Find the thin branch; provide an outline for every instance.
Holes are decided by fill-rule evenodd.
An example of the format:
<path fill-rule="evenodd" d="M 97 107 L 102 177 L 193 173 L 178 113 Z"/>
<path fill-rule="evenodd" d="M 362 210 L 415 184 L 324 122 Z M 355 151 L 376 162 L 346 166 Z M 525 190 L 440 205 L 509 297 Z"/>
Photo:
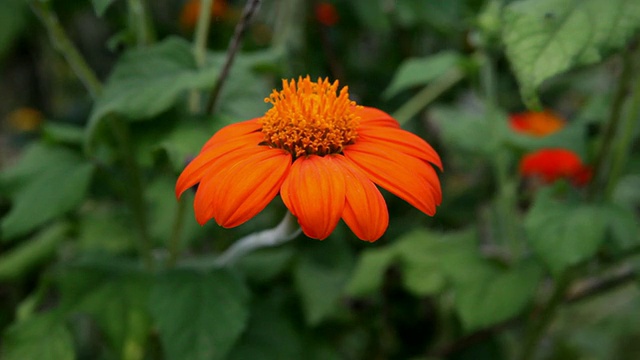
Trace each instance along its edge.
<path fill-rule="evenodd" d="M 228 47 L 225 62 L 222 68 L 215 85 L 211 93 L 207 107 L 209 113 L 213 113 L 223 86 L 229 74 L 237 53 L 239 49 L 245 32 L 251 20 L 259 7 L 261 0 L 249 0 L 245 5 L 242 16 L 235 28 L 234 34 Z"/>
<path fill-rule="evenodd" d="M 65 30 L 61 25 L 57 16 L 50 7 L 49 2 L 35 0 L 29 3 L 32 10 L 40 20 L 46 29 L 53 47 L 62 55 L 73 71 L 83 84 L 93 99 L 98 97 L 102 89 L 102 85 L 98 78 L 68 36 Z"/>
<path fill-rule="evenodd" d="M 430 103 L 443 93 L 449 89 L 458 82 L 464 78 L 464 74 L 459 68 L 454 68 L 441 76 L 432 83 L 423 89 L 410 99 L 394 113 L 392 115 L 398 122 L 402 124 L 406 122 L 423 109 Z"/>

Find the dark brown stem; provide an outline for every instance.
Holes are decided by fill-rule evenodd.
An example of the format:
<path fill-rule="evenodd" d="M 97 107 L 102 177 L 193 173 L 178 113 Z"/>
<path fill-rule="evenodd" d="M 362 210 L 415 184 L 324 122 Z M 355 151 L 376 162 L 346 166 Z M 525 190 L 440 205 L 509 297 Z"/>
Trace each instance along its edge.
<path fill-rule="evenodd" d="M 223 86 L 230 72 L 233 62 L 242 42 L 242 39 L 250 22 L 257 10 L 262 0 L 249 0 L 245 5 L 242 16 L 235 28 L 233 37 L 230 41 L 225 62 L 210 96 L 207 106 L 207 110 L 209 113 L 213 113 Z"/>

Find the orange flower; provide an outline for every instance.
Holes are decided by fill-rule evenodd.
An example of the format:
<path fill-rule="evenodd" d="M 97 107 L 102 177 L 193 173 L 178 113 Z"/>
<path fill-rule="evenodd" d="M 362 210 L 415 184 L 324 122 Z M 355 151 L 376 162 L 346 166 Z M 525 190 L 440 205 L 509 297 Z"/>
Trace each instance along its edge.
<path fill-rule="evenodd" d="M 315 16 L 318 22 L 325 26 L 330 27 L 336 24 L 339 20 L 339 16 L 338 12 L 333 4 L 325 2 L 320 2 L 315 7 Z"/>
<path fill-rule="evenodd" d="M 509 119 L 512 129 L 518 132 L 525 133 L 534 136 L 540 137 L 552 134 L 562 129 L 565 125 L 565 120 L 549 111 L 545 111 L 541 112 L 527 112 L 512 114 Z"/>
<path fill-rule="evenodd" d="M 283 90 L 274 92 L 264 100 L 273 106 L 261 117 L 227 126 L 216 133 L 203 147 L 199 155 L 184 169 L 176 184 L 177 197 L 189 188 L 199 183 L 194 202 L 196 220 L 202 225 L 213 217 L 222 227 L 235 227 L 247 221 L 260 212 L 279 192 L 285 205 L 297 219 L 304 233 L 311 238 L 324 239 L 330 235 L 341 218 L 361 240 L 376 241 L 388 227 L 388 212 L 385 201 L 374 183 L 395 194 L 428 215 L 434 215 L 442 197 L 439 180 L 432 164 L 442 169 L 440 158 L 431 146 L 418 136 L 401 129 L 397 121 L 383 111 L 374 108 L 358 106 L 349 99 L 347 86 L 338 91 L 338 81 L 331 83 L 326 79 L 313 82 L 308 76 L 294 81 L 283 80 Z"/>
<path fill-rule="evenodd" d="M 535 176 L 541 178 L 544 182 L 549 183 L 561 178 L 565 178 L 570 179 L 575 185 L 585 185 L 591 179 L 591 168 L 583 164 L 579 156 L 570 150 L 562 149 L 542 149 L 535 152 L 525 155 L 520 163 L 520 173 L 524 176 L 531 177 Z"/>
<path fill-rule="evenodd" d="M 201 5 L 201 0 L 188 0 L 183 7 L 180 16 L 180 24 L 183 29 L 187 30 L 191 30 L 195 28 L 200 13 Z M 210 12 L 210 17 L 218 17 L 222 16 L 225 12 L 227 8 L 226 0 L 214 0 L 211 7 Z"/>

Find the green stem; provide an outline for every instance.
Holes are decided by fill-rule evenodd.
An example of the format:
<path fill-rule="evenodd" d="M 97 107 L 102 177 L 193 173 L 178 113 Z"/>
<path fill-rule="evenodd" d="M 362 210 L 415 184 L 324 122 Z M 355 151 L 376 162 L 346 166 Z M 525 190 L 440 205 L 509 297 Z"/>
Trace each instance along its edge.
<path fill-rule="evenodd" d="M 401 124 L 404 124 L 423 109 L 434 100 L 457 83 L 464 78 L 464 74 L 459 68 L 455 68 L 445 73 L 433 82 L 424 88 L 410 99 L 391 115 Z"/>
<path fill-rule="evenodd" d="M 127 0 L 128 7 L 129 25 L 133 30 L 135 35 L 136 43 L 139 47 L 147 45 L 153 42 L 152 24 L 148 15 L 147 7 L 143 0 Z"/>
<path fill-rule="evenodd" d="M 70 39 L 60 23 L 58 18 L 51 8 L 49 1 L 41 1 L 35 0 L 30 2 L 30 6 L 32 10 L 40 20 L 46 29 L 52 45 L 64 58 L 74 72 L 94 99 L 98 97 L 102 89 L 102 85 L 95 74 Z"/>
<path fill-rule="evenodd" d="M 204 67 L 206 60 L 207 41 L 210 27 L 210 11 L 206 11 L 203 9 L 209 9 L 213 6 L 214 2 L 213 0 L 201 0 L 200 10 L 193 41 L 192 50 L 196 65 L 199 69 Z M 190 92 L 189 101 L 189 109 L 192 114 L 198 114 L 201 110 L 201 92 L 195 89 Z"/>
<path fill-rule="evenodd" d="M 491 131 L 493 169 L 497 183 L 497 209 L 500 234 L 509 247 L 510 255 L 514 258 L 518 258 L 524 251 L 524 246 L 517 233 L 517 219 L 513 216 L 516 212 L 516 201 L 517 185 L 515 180 L 510 177 L 509 166 L 509 153 L 503 150 L 503 140 L 504 117 L 498 112 L 498 105 L 495 64 L 487 52 L 483 52 L 479 54 L 482 65 L 480 71 L 481 85 L 485 96 L 486 112 L 486 118 L 489 123 Z"/>
<path fill-rule="evenodd" d="M 627 103 L 631 103 L 626 113 L 622 118 L 622 123 L 621 125 L 622 131 L 619 138 L 614 145 L 611 163 L 612 163 L 610 172 L 605 190 L 605 195 L 608 200 L 611 197 L 623 172 L 623 169 L 627 162 L 629 151 L 632 145 L 633 138 L 640 114 L 640 66 L 637 65 L 640 57 L 640 46 L 636 46 L 635 54 L 628 55 L 630 59 L 629 63 L 634 65 L 635 69 L 630 70 L 631 73 L 629 77 L 635 77 L 631 84 L 635 83 L 632 92 L 628 97 Z"/>
<path fill-rule="evenodd" d="M 632 74 L 633 66 L 633 58 L 630 51 L 623 53 L 623 67 L 619 78 L 619 82 L 612 103 L 611 112 L 603 134 L 601 144 L 594 163 L 592 179 L 587 190 L 587 195 L 589 199 L 594 200 L 599 191 L 602 189 L 602 182 L 607 171 L 607 161 L 615 144 L 616 136 L 619 130 L 624 104 L 633 78 Z"/>
<path fill-rule="evenodd" d="M 174 267 L 180 254 L 181 236 L 184 223 L 185 214 L 187 207 L 188 201 L 184 200 L 184 194 L 178 201 L 178 205 L 176 211 L 173 224 L 172 229 L 171 235 L 169 239 L 168 249 L 169 251 L 168 266 Z"/>
<path fill-rule="evenodd" d="M 127 186 L 127 199 L 129 203 L 138 232 L 139 238 L 138 246 L 140 254 L 143 259 L 145 267 L 148 269 L 153 269 L 152 245 L 148 231 L 147 216 L 144 195 L 144 190 L 141 173 L 137 162 L 135 158 L 135 153 L 132 144 L 130 132 L 127 124 L 123 123 L 121 119 L 114 118 L 111 122 L 114 133 L 119 142 L 121 149 L 123 160 L 128 173 L 129 186 Z"/>
<path fill-rule="evenodd" d="M 207 40 L 209 32 L 210 22 L 210 11 L 208 11 L 214 4 L 214 0 L 201 0 L 200 10 L 201 9 L 196 26 L 193 44 L 193 54 L 198 68 L 201 68 L 205 65 Z"/>
<path fill-rule="evenodd" d="M 227 266 L 235 263 L 238 259 L 247 254 L 258 249 L 266 247 L 272 247 L 293 239 L 299 235 L 301 231 L 294 216 L 288 210 L 281 222 L 274 228 L 251 234 L 237 241 L 216 259 L 216 265 L 220 267 Z"/>
<path fill-rule="evenodd" d="M 568 289 L 572 282 L 571 269 L 564 271 L 556 281 L 553 292 L 546 305 L 537 319 L 533 324 L 526 338 L 522 349 L 521 360 L 528 360 L 533 359 L 537 348 L 548 327 L 552 321 L 559 307 L 564 301 Z"/>

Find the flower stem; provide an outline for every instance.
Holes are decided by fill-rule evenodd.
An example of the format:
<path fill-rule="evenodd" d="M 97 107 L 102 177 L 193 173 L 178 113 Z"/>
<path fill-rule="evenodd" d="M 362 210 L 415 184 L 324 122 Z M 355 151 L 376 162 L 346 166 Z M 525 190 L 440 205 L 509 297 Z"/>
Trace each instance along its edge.
<path fill-rule="evenodd" d="M 229 74 L 237 53 L 240 47 L 241 41 L 247 27 L 257 10 L 262 0 L 248 0 L 243 10 L 242 16 L 235 28 L 233 36 L 229 44 L 225 61 L 211 94 L 207 105 L 208 113 L 213 113 L 214 111 L 223 86 Z"/>
<path fill-rule="evenodd" d="M 199 13 L 194 36 L 192 48 L 192 51 L 197 68 L 203 68 L 206 62 L 207 41 L 210 27 L 210 11 L 201 10 Z M 192 89 L 189 95 L 189 109 L 192 114 L 198 114 L 201 110 L 201 92 L 196 89 Z M 200 9 L 211 9 L 214 3 L 214 0 L 201 0 Z"/>
<path fill-rule="evenodd" d="M 255 250 L 265 247 L 272 247 L 283 243 L 292 240 L 300 234 L 301 230 L 297 225 L 296 218 L 288 211 L 281 222 L 274 228 L 251 234 L 237 241 L 215 260 L 216 266 L 223 267 L 232 264 L 245 255 Z"/>
<path fill-rule="evenodd" d="M 134 31 L 137 46 L 139 47 L 147 45 L 153 42 L 153 39 L 151 22 L 148 16 L 147 7 L 143 0 L 128 0 L 128 7 L 129 25 Z"/>
<path fill-rule="evenodd" d="M 635 84 L 628 98 L 629 107 L 626 113 L 622 118 L 621 131 L 620 137 L 613 146 L 612 153 L 611 168 L 607 183 L 605 190 L 605 198 L 610 198 L 621 176 L 628 159 L 629 148 L 630 149 L 640 113 L 640 66 L 637 65 L 640 54 L 640 48 L 639 44 L 635 44 L 634 54 L 629 54 L 630 59 L 628 63 L 635 68 L 630 71 L 631 73 L 629 77 L 636 77 L 630 84 Z"/>
<path fill-rule="evenodd" d="M 98 97 L 102 89 L 102 84 L 98 79 L 94 72 L 74 45 L 61 25 L 57 16 L 50 6 L 50 2 L 34 0 L 29 3 L 32 10 L 40 20 L 46 29 L 50 40 L 53 47 L 62 55 L 73 71 L 83 84 L 93 99 Z"/>
<path fill-rule="evenodd" d="M 491 130 L 491 139 L 493 155 L 492 160 L 493 169 L 497 183 L 496 205 L 497 207 L 500 236 L 509 247 L 509 251 L 512 258 L 518 258 L 524 251 L 524 246 L 517 233 L 517 220 L 514 216 L 517 207 L 516 202 L 517 184 L 509 175 L 509 161 L 508 152 L 503 150 L 504 135 L 502 130 L 504 118 L 498 110 L 495 62 L 486 50 L 479 54 L 482 64 L 480 71 L 480 78 L 486 105 L 486 119 Z"/>
<path fill-rule="evenodd" d="M 552 321 L 559 307 L 563 302 L 568 289 L 572 282 L 571 269 L 569 269 L 562 273 L 556 281 L 553 292 L 546 305 L 537 319 L 532 326 L 526 338 L 522 349 L 521 360 L 529 360 L 534 358 L 535 352 L 538 345 L 549 325 Z"/>
<path fill-rule="evenodd" d="M 184 223 L 185 213 L 187 206 L 187 202 L 183 196 L 178 200 L 178 204 L 175 215 L 171 234 L 168 245 L 169 257 L 167 262 L 168 266 L 173 267 L 176 263 L 179 256 L 180 250 L 181 236 Z"/>
<path fill-rule="evenodd" d="M 464 78 L 464 74 L 459 68 L 454 68 L 445 73 L 429 85 L 424 88 L 410 99 L 391 115 L 401 124 L 404 124 L 423 109 L 440 95 L 449 89 L 458 82 Z"/>
<path fill-rule="evenodd" d="M 623 64 L 619 79 L 618 86 L 614 95 L 610 115 L 602 136 L 601 144 L 594 163 L 592 179 L 587 190 L 587 195 L 589 199 L 594 200 L 601 189 L 603 180 L 608 169 L 608 159 L 616 142 L 616 136 L 619 130 L 624 104 L 632 82 L 633 61 L 632 52 L 628 51 L 623 54 Z"/>
<path fill-rule="evenodd" d="M 145 267 L 148 269 L 153 269 L 152 245 L 148 230 L 146 209 L 143 189 L 142 178 L 138 164 L 135 158 L 134 151 L 129 130 L 126 123 L 125 125 L 121 119 L 115 118 L 111 122 L 113 131 L 121 147 L 122 157 L 128 172 L 128 179 L 130 183 L 127 187 L 127 198 L 137 227 L 139 238 L 138 244 L 140 255 L 142 256 Z"/>

